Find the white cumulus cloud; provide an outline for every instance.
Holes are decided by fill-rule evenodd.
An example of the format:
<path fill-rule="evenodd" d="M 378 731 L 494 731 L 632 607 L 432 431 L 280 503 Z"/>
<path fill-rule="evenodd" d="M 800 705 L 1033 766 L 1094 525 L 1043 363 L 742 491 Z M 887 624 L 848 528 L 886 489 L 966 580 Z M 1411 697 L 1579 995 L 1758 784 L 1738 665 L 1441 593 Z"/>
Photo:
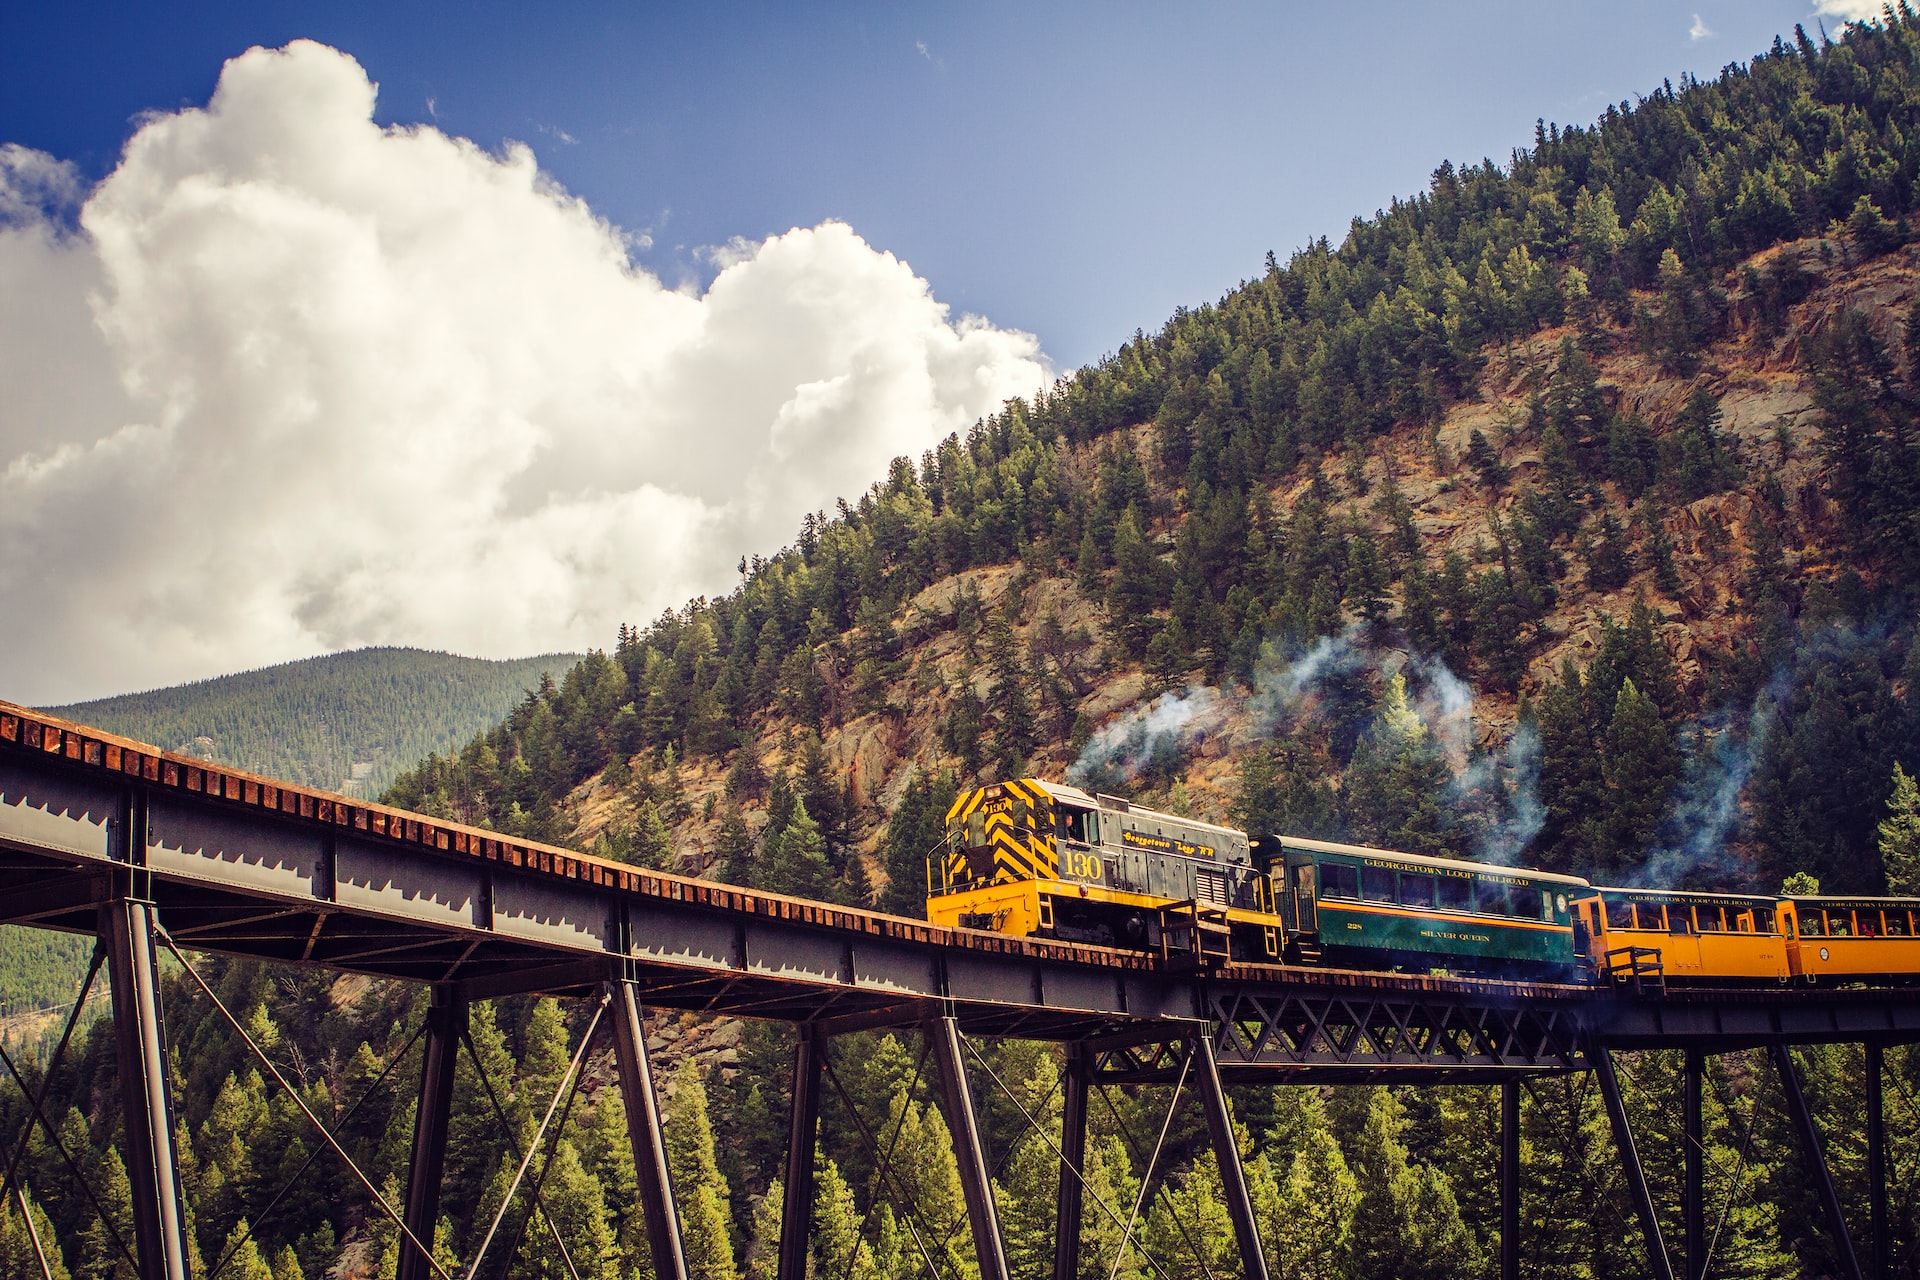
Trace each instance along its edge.
<path fill-rule="evenodd" d="M 1883 16 L 1886 0 L 1815 0 L 1815 14 L 1837 17 L 1850 21 L 1867 22 L 1879 21 Z"/>
<path fill-rule="evenodd" d="M 312 42 L 230 60 L 207 107 L 147 119 L 110 176 L 88 193 L 58 161 L 14 146 L 0 151 L 0 594 L 10 618 L 0 656 L 0 698 L 43 702 L 113 692 L 366 643 L 413 643 L 493 656 L 608 643 L 616 626 L 728 586 L 737 557 L 788 541 L 805 512 L 861 492 L 897 454 L 914 454 L 1051 376 L 1034 337 L 950 314 L 908 266 L 834 221 L 732 248 L 704 295 L 675 291 L 628 263 L 627 236 L 546 178 L 523 146 L 495 155 L 429 127 L 379 128 L 371 120 L 375 88 L 351 57 Z"/>
<path fill-rule="evenodd" d="M 1715 34 L 1705 22 L 1699 13 L 1693 13 L 1692 22 L 1688 32 L 1691 41 L 1697 42 Z"/>

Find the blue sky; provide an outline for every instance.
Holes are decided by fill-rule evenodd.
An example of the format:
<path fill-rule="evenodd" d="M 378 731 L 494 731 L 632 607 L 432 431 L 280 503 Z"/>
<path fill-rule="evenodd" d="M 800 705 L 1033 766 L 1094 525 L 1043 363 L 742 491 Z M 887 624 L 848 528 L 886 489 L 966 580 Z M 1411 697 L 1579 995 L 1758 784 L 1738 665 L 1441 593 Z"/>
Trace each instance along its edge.
<path fill-rule="evenodd" d="M 1573 123 L 1685 73 L 1708 77 L 1803 22 L 1841 23 L 1800 3 L 1455 4 L 1354 6 L 897 4 L 719 6 L 442 4 L 12 5 L 0 19 L 0 139 L 47 151 L 97 178 L 110 170 L 139 113 L 205 103 L 226 57 L 306 35 L 352 54 L 379 84 L 381 122 L 429 122 L 490 147 L 523 139 L 557 180 L 622 229 L 652 237 L 638 259 L 671 284 L 711 276 L 701 248 L 841 218 L 875 246 L 903 257 L 953 308 L 1036 333 L 1057 367 L 1071 368 L 1256 272 L 1267 249 L 1282 253 L 1420 186 L 1440 159 L 1502 158 L 1529 139 L 1536 117 Z"/>
<path fill-rule="evenodd" d="M 610 645 L 618 627 L 734 586 L 736 562 L 791 542 L 802 522 L 1018 396 L 1256 275 L 1262 263 L 1423 186 L 1440 161 L 1505 160 L 1542 118 L 1575 124 L 1682 75 L 1711 76 L 1814 17 L 1796 2 L 1281 6 L 847 4 L 838 6 L 87 4 L 0 9 L 0 597 L 43 624 L 0 648 L 0 697 L 60 703 L 369 644 L 410 644 L 497 657 Z"/>

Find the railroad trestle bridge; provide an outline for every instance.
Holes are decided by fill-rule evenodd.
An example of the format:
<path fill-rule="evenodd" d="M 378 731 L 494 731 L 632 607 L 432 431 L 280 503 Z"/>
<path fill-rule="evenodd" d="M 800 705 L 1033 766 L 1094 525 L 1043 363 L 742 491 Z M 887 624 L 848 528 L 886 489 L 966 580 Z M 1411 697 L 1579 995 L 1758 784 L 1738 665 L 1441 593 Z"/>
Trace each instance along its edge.
<path fill-rule="evenodd" d="M 686 1277 L 645 1033 L 647 1007 L 779 1020 L 797 1028 L 779 1277 L 805 1280 L 821 1087 L 840 1088 L 824 1050 L 831 1035 L 880 1027 L 921 1030 L 940 1081 L 977 1257 L 985 1280 L 1006 1280 L 1007 1272 L 970 1077 L 991 1073 L 970 1042 L 1008 1036 L 1066 1043 L 1056 1280 L 1074 1277 L 1083 1194 L 1080 1172 L 1090 1089 L 1113 1082 L 1191 1086 L 1204 1108 L 1247 1278 L 1268 1276 L 1236 1149 L 1226 1083 L 1500 1084 L 1502 1277 L 1519 1276 L 1519 1087 L 1530 1076 L 1592 1071 L 1646 1238 L 1650 1275 L 1676 1276 L 1621 1099 L 1611 1055 L 1626 1048 L 1686 1051 L 1683 1273 L 1697 1277 L 1705 1264 L 1700 1090 L 1707 1055 L 1767 1048 L 1821 1194 L 1836 1253 L 1857 1277 L 1887 1275 L 1887 1214 L 1880 1060 L 1885 1045 L 1920 1041 L 1920 987 L 1634 990 L 1261 965 L 1178 972 L 1136 952 L 959 930 L 652 872 L 227 769 L 0 702 L 0 922 L 94 934 L 111 986 L 138 1273 L 153 1280 L 187 1280 L 187 1255 L 156 958 L 169 950 L 198 983 L 189 952 L 202 951 L 361 973 L 431 986 L 405 1201 L 393 1206 L 361 1175 L 370 1197 L 399 1224 L 401 1280 L 446 1275 L 431 1255 L 456 1063 L 472 1001 L 547 993 L 597 1002 L 563 1094 L 601 1025 L 612 1037 L 650 1245 L 661 1280 Z M 1790 1052 L 1791 1045 L 1863 1043 L 1868 1067 L 1869 1262 L 1858 1260 Z M 521 1187 L 562 1098 L 557 1094 L 514 1182 Z M 337 1157 L 346 1158 L 318 1117 L 309 1118 Z M 882 1135 L 861 1134 L 882 1169 Z M 21 1196 L 8 1163 L 6 1196 Z"/>

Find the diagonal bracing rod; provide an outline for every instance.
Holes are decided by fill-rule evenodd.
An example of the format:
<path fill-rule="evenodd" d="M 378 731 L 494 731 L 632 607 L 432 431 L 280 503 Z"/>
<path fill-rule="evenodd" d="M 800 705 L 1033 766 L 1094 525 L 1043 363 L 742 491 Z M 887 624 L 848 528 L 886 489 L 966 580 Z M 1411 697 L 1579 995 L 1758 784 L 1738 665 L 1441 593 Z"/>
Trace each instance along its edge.
<path fill-rule="evenodd" d="M 1596 1041 L 1589 1048 L 1589 1059 L 1605 1105 L 1623 1170 L 1632 1192 L 1645 1239 L 1649 1270 L 1660 1280 L 1674 1280 L 1671 1261 L 1663 1241 L 1657 1216 L 1628 1120 L 1610 1052 Z"/>
<path fill-rule="evenodd" d="M 1242 1262 L 1244 1280 L 1268 1280 L 1269 1274 L 1242 1165 L 1228 1102 L 1221 1082 L 1209 1032 L 1203 1029 L 1190 1036 L 1190 1056 L 1198 1058 L 1200 1091 L 1226 1199 Z"/>
<path fill-rule="evenodd" d="M 1063 1178 L 1070 1174 L 1083 1191 L 1091 1189 L 1086 1186 L 1083 1161 L 1069 1161 L 1061 1146 L 1055 1143 L 1045 1129 L 1020 1099 L 993 1070 L 982 1055 L 969 1043 L 968 1047 L 974 1054 L 975 1061 L 1014 1106 L 1032 1131 L 1038 1134 L 1062 1162 Z M 1095 1191 L 1094 1202 L 1117 1227 L 1127 1230 L 1127 1224 L 1109 1203 Z M 1162 1280 L 1171 1280 L 1162 1265 L 1143 1249 L 1140 1254 Z M 1067 1274 L 1070 1280 L 1077 1271 L 1069 1270 Z M 1073 1262 L 1078 1262 L 1077 1247 Z"/>
<path fill-rule="evenodd" d="M 425 1256 L 442 1280 L 452 1280 L 428 1249 L 407 1227 L 402 1217 L 308 1106 L 304 1099 L 195 969 L 169 935 L 155 923 L 158 938 L 169 950 L 195 984 L 202 991 L 322 1138 L 335 1152 L 380 1208 L 399 1228 L 405 1241 Z"/>
<path fill-rule="evenodd" d="M 945 1096 L 953 1148 L 957 1158 L 976 1257 L 984 1280 L 1010 1280 L 983 1142 L 967 1081 L 957 1019 L 947 1016 L 930 1020 L 928 1028 Z"/>
<path fill-rule="evenodd" d="M 1808 1166 L 1814 1177 L 1828 1221 L 1837 1257 L 1846 1275 L 1855 1280 L 1864 1279 L 1818 1132 L 1805 1096 L 1788 1045 L 1774 1044 L 1769 1051 Z"/>
<path fill-rule="evenodd" d="M 603 1015 L 611 999 L 611 995 L 604 993 L 561 1082 L 526 1150 L 498 1209 L 468 1269 L 468 1280 L 478 1277 L 482 1263 L 506 1215 L 535 1155 L 543 1144 L 547 1130 L 564 1098 L 571 1100 L 570 1088 L 590 1047 Z M 563 1260 L 573 1280 L 579 1280 L 578 1273 L 562 1245 Z"/>
<path fill-rule="evenodd" d="M 462 1028 L 460 1035 L 462 1044 L 467 1050 L 477 1078 L 501 1127 L 501 1133 L 509 1155 L 517 1160 L 521 1152 L 513 1135 L 513 1128 L 486 1073 L 484 1065 L 472 1040 L 469 1029 Z M 548 1211 L 538 1185 L 530 1188 L 530 1198 L 547 1224 L 549 1232 L 567 1265 L 571 1267 L 571 1259 L 559 1234 L 556 1218 Z"/>
<path fill-rule="evenodd" d="M 659 1280 L 688 1280 L 688 1270 L 677 1209 L 673 1197 L 657 1097 L 645 1042 L 645 1026 L 635 982 L 623 977 L 609 981 L 606 989 L 613 1007 L 615 1049 L 644 1220 L 655 1270 Z"/>

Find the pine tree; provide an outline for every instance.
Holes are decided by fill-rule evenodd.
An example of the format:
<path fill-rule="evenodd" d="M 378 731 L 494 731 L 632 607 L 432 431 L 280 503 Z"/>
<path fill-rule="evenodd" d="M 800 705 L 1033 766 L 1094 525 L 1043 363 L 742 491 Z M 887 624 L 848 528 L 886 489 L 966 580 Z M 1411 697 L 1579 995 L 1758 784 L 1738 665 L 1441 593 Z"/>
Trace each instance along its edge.
<path fill-rule="evenodd" d="M 69 1278 L 53 1222 L 30 1194 L 25 1194 L 26 1214 L 21 1213 L 21 1198 L 10 1195 L 0 1202 L 0 1275 L 21 1278 L 51 1276 L 56 1280 L 65 1280 Z M 41 1259 L 46 1261 L 46 1271 L 42 1272 Z"/>
<path fill-rule="evenodd" d="M 1920 787 L 1897 761 L 1893 770 L 1892 790 L 1887 802 L 1887 816 L 1878 826 L 1878 845 L 1888 894 L 1909 896 L 1920 895 Z"/>
<path fill-rule="evenodd" d="M 754 855 L 754 841 L 737 803 L 730 798 L 722 810 L 716 849 L 721 878 L 730 884 L 745 885 L 751 883 Z"/>
<path fill-rule="evenodd" d="M 1592 848 L 1605 869 L 1616 873 L 1631 867 L 1634 857 L 1643 854 L 1664 813 L 1678 774 L 1677 753 L 1657 707 L 1628 678 L 1621 685 L 1604 740 L 1601 768 L 1608 796 Z"/>
<path fill-rule="evenodd" d="M 636 813 L 633 829 L 630 860 L 633 865 L 655 870 L 669 870 L 673 860 L 672 838 L 660 810 L 651 799 L 642 803 Z"/>
<path fill-rule="evenodd" d="M 1338 1144 L 1323 1126 L 1306 1130 L 1283 1164 L 1273 1208 L 1261 1222 L 1261 1234 L 1272 1274 L 1306 1280 L 1345 1280 L 1350 1275 L 1355 1212 L 1360 1199 L 1360 1188 Z M 1288 1089 L 1287 1093 L 1306 1093 L 1306 1089 Z"/>
<path fill-rule="evenodd" d="M 754 886 L 768 891 L 821 900 L 827 898 L 832 876 L 820 830 L 808 813 L 804 802 L 795 799 L 788 824 L 768 837 L 757 865 L 760 874 Z"/>
<path fill-rule="evenodd" d="M 690 1061 L 683 1065 L 674 1080 L 666 1133 L 667 1158 L 679 1210 L 689 1275 L 700 1280 L 738 1280 L 729 1230 L 729 1189 L 717 1161 L 705 1085 L 697 1067 Z M 804 806 L 796 808 L 796 817 L 804 813 Z"/>

